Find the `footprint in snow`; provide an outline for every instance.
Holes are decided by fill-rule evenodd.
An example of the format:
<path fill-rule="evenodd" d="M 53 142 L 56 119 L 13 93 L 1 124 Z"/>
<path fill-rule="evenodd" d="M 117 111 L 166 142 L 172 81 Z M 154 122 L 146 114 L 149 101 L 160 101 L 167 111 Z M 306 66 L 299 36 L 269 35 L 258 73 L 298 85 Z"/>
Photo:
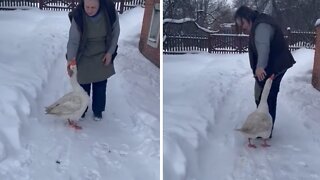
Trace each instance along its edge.
<path fill-rule="evenodd" d="M 60 173 L 63 173 L 67 171 L 69 165 L 69 161 L 68 160 L 64 160 L 64 161 L 57 160 L 56 163 L 56 171 Z"/>
<path fill-rule="evenodd" d="M 97 158 L 98 160 L 103 162 L 103 163 L 108 165 L 119 169 L 122 167 L 121 162 L 122 161 L 125 159 L 122 159 L 128 155 L 128 152 L 123 150 L 120 150 L 112 148 L 106 143 L 100 143 L 96 142 L 93 146 L 93 148 L 92 152 L 93 156 Z"/>
<path fill-rule="evenodd" d="M 100 180 L 101 178 L 101 177 L 100 173 L 96 170 L 86 170 L 85 180 Z"/>
<path fill-rule="evenodd" d="M 87 135 L 89 134 L 84 133 L 80 133 L 77 138 L 80 140 L 87 140 L 89 136 Z"/>
<path fill-rule="evenodd" d="M 290 149 L 297 152 L 301 151 L 302 150 L 292 145 L 283 145 L 284 148 Z"/>

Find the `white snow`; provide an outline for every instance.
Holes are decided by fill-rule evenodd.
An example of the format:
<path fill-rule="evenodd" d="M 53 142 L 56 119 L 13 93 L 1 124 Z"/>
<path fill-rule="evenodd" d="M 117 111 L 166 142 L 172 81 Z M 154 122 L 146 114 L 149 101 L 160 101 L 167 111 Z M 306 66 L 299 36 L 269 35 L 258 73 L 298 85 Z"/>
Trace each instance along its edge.
<path fill-rule="evenodd" d="M 264 10 L 263 13 L 270 15 L 274 14 L 273 13 L 273 1 L 268 1 L 267 5 L 266 5 Z"/>
<path fill-rule="evenodd" d="M 171 22 L 169 23 L 176 23 L 176 24 L 188 22 L 192 21 L 190 22 L 195 22 L 195 19 L 191 18 L 188 18 L 176 19 L 167 18 L 163 20 L 163 24 Z"/>
<path fill-rule="evenodd" d="M 239 34 L 229 34 L 221 33 L 217 33 L 212 35 L 213 36 L 223 36 L 238 37 L 249 37 L 249 35 L 243 33 Z"/>
<path fill-rule="evenodd" d="M 315 22 L 315 26 L 316 26 L 320 25 L 320 19 L 317 19 L 316 24 Z"/>
<path fill-rule="evenodd" d="M 175 19 L 167 18 L 163 20 L 163 24 L 167 23 L 171 23 L 180 24 L 188 22 L 194 22 L 197 27 L 202 30 L 208 33 L 216 33 L 220 31 L 213 31 L 203 27 L 198 24 L 195 19 L 191 18 L 189 18 Z"/>
<path fill-rule="evenodd" d="M 92 120 L 91 105 L 84 121 L 78 122 L 84 130 L 76 131 L 67 127 L 64 120 L 44 114 L 44 108 L 72 89 L 66 71 L 66 64 L 65 55 L 70 23 L 66 12 L 59 12 L 41 11 L 36 9 L 9 11 L 0 11 L 0 90 L 1 94 L 0 103 L 0 180 L 35 180 L 39 179 L 54 180 L 60 179 L 77 180 L 93 180 L 116 179 L 122 180 L 147 179 L 159 179 L 160 175 L 160 139 L 159 135 L 160 131 L 160 105 L 160 84 L 159 69 L 141 55 L 138 48 L 144 9 L 139 7 L 120 15 L 121 36 L 120 34 L 118 55 L 115 62 L 116 75 L 110 78 L 107 85 L 107 104 L 103 119 L 100 123 Z"/>
<path fill-rule="evenodd" d="M 320 152 L 320 113 L 319 109 L 320 103 L 320 92 L 313 88 L 311 84 L 311 79 L 314 54 L 314 50 L 301 49 L 292 53 L 297 62 L 286 74 L 283 78 L 278 98 L 277 115 L 273 137 L 269 142 L 272 146 L 266 149 L 260 146 L 261 140 L 253 141 L 259 147 L 255 149 L 247 148 L 247 139 L 234 129 L 240 127 L 250 113 L 254 111 L 255 107 L 253 92 L 254 86 L 254 79 L 249 65 L 248 54 L 232 55 L 221 55 L 205 53 L 178 55 L 164 55 L 164 69 L 163 76 L 164 116 L 164 179 L 169 180 L 260 180 L 313 180 L 320 179 L 318 156 Z"/>
<path fill-rule="evenodd" d="M 236 26 L 235 25 L 234 21 L 233 23 L 223 23 L 219 25 L 221 28 L 232 28 L 232 26 Z"/>

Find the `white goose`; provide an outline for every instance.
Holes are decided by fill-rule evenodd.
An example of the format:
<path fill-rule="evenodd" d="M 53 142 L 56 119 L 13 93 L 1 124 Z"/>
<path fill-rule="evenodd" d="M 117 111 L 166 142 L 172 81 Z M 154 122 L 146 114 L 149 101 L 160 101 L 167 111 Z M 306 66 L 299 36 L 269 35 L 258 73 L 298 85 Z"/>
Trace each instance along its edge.
<path fill-rule="evenodd" d="M 252 145 L 250 139 L 260 137 L 264 140 L 264 142 L 261 146 L 266 147 L 271 146 L 266 143 L 266 141 L 270 136 L 272 129 L 272 127 L 273 123 L 271 115 L 270 116 L 267 100 L 271 87 L 274 78 L 274 74 L 269 78 L 268 78 L 266 82 L 262 93 L 260 102 L 257 109 L 248 116 L 244 124 L 243 125 L 240 129 L 235 129 L 241 132 L 247 137 L 249 142 L 248 146 L 253 148 L 257 148 L 256 147 L 253 143 Z"/>
<path fill-rule="evenodd" d="M 77 80 L 77 71 L 76 62 L 72 61 L 70 65 L 70 68 L 73 72 L 70 78 L 71 83 L 73 90 L 73 91 L 66 94 L 62 97 L 60 98 L 54 103 L 46 108 L 46 114 L 51 114 L 59 117 L 63 119 L 67 119 L 69 123 L 70 126 L 76 129 L 82 129 L 81 126 L 78 126 L 75 121 L 78 121 L 84 112 L 88 105 L 90 98 L 86 92 L 84 90 L 79 84 Z"/>

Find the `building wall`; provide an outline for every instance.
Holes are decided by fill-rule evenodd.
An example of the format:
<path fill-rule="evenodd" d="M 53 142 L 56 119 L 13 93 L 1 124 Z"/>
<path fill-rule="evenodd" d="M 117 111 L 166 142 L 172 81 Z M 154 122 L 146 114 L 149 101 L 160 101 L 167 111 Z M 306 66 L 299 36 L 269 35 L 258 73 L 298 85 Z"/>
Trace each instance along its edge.
<path fill-rule="evenodd" d="M 312 77 L 312 84 L 314 87 L 315 88 L 320 91 L 320 26 L 319 24 L 316 28 L 316 47 L 314 59 L 314 63 Z"/>
<path fill-rule="evenodd" d="M 151 23 L 153 10 L 154 6 L 156 3 L 160 3 L 160 0 L 145 0 L 145 9 L 143 21 L 143 25 L 142 26 L 140 40 L 139 45 L 139 49 L 142 54 L 153 63 L 157 66 L 159 67 L 160 65 L 160 39 L 159 39 L 157 48 L 151 47 L 153 46 L 148 45 L 148 39 L 149 31 Z"/>

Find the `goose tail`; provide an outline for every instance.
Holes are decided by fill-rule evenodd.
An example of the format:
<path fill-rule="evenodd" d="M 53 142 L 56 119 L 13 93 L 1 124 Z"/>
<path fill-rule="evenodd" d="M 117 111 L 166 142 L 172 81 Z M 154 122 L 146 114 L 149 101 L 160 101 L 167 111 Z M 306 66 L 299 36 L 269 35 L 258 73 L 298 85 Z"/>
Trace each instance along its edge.
<path fill-rule="evenodd" d="M 51 114 L 52 108 L 48 107 L 46 107 L 45 110 L 45 114 Z"/>
<path fill-rule="evenodd" d="M 54 108 L 60 104 L 53 104 L 53 105 L 46 107 L 45 108 L 45 114 L 58 114 L 54 112 L 53 113 Z"/>

